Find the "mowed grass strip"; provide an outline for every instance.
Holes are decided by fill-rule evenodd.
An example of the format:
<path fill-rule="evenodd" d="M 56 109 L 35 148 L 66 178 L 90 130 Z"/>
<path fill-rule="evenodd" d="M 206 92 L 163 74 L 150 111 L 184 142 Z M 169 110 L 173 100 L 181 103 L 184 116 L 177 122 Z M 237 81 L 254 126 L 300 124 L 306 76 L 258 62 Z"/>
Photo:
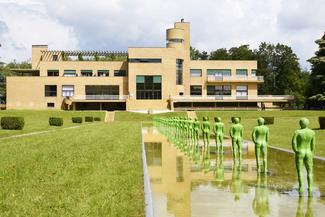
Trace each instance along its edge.
<path fill-rule="evenodd" d="M 0 210 L 1 216 L 79 216 L 144 216 L 143 174 L 142 169 L 140 123 L 134 122 L 116 122 L 108 124 L 102 123 L 94 125 L 84 125 L 79 128 L 53 132 L 21 138 L 9 139 L 1 142 L 0 147 Z"/>
<path fill-rule="evenodd" d="M 244 138 L 247 140 L 251 140 L 251 135 L 253 127 L 257 125 L 257 118 L 262 117 L 269 116 L 273 116 L 275 119 L 273 125 L 268 125 L 270 132 L 270 140 L 269 144 L 275 146 L 292 150 L 291 141 L 294 131 L 300 128 L 299 121 L 301 117 L 307 117 L 310 121 L 310 128 L 314 129 L 316 134 L 316 155 L 319 156 L 325 157 L 325 130 L 319 130 L 318 116 L 325 116 L 325 111 L 305 111 L 299 110 L 295 111 L 200 111 L 196 113 L 201 122 L 203 117 L 204 116 L 208 116 L 212 127 L 214 121 L 214 117 L 220 116 L 225 124 L 225 135 L 229 135 L 229 131 L 231 124 L 231 117 L 241 117 L 242 123 L 244 127 Z"/>
<path fill-rule="evenodd" d="M 105 112 L 101 111 L 70 111 L 48 110 L 0 110 L 0 118 L 4 116 L 19 116 L 24 117 L 25 125 L 23 130 L 8 130 L 0 129 L 0 138 L 9 136 L 41 131 L 64 128 L 79 125 L 72 122 L 71 117 L 83 117 L 87 116 L 100 117 L 103 121 L 105 116 Z M 49 126 L 49 117 L 62 117 L 64 122 L 63 126 L 57 127 L 59 126 Z"/>

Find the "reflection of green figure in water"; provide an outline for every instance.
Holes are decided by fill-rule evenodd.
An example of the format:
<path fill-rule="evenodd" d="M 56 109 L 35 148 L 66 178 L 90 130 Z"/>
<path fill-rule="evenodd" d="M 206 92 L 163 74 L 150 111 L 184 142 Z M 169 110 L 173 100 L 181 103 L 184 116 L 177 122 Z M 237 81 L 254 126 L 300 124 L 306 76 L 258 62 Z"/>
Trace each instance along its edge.
<path fill-rule="evenodd" d="M 292 139 L 292 147 L 295 154 L 296 167 L 298 176 L 299 186 L 299 194 L 302 195 L 304 191 L 303 188 L 303 164 L 306 168 L 307 172 L 308 188 L 308 192 L 309 196 L 312 196 L 313 182 L 313 158 L 315 146 L 315 135 L 314 131 L 308 128 L 309 122 L 308 118 L 301 118 L 299 123 L 301 127 L 301 129 L 295 131 L 294 135 Z"/>
<path fill-rule="evenodd" d="M 216 117 L 215 119 L 214 130 L 215 135 L 216 149 L 217 153 L 223 153 L 223 147 L 224 131 L 224 123 L 221 122 L 221 118 L 220 117 Z"/>
<path fill-rule="evenodd" d="M 239 165 L 234 164 L 233 167 L 232 174 L 231 191 L 233 193 L 235 201 L 239 201 L 240 199 L 240 195 L 244 192 L 243 185 L 241 177 L 241 167 L 240 163 Z"/>
<path fill-rule="evenodd" d="M 215 175 L 216 181 L 220 181 L 220 182 L 224 181 L 224 168 L 223 159 L 223 155 L 221 152 L 216 159 Z"/>
<path fill-rule="evenodd" d="M 253 210 L 256 216 L 263 217 L 267 216 L 269 213 L 269 195 L 267 185 L 267 176 L 262 176 L 258 174 L 257 181 L 257 185 L 255 191 L 255 195 L 252 206 L 253 208 Z"/>
<path fill-rule="evenodd" d="M 210 151 L 209 153 L 210 136 L 210 122 L 208 121 L 208 117 L 204 117 L 203 120 L 202 127 L 203 137 L 204 147 L 204 151 L 208 153 L 209 155 Z"/>
<path fill-rule="evenodd" d="M 210 165 L 211 165 L 209 153 L 204 151 L 202 160 L 203 162 L 202 161 L 204 173 L 206 173 L 210 171 Z"/>
<path fill-rule="evenodd" d="M 305 213 L 304 210 L 304 197 L 299 197 L 298 202 L 297 210 L 296 213 L 296 217 L 312 217 L 314 216 L 313 213 L 312 201 L 312 197 L 308 197 L 307 205 L 307 209 Z"/>
<path fill-rule="evenodd" d="M 234 118 L 234 124 L 231 126 L 230 130 L 230 134 L 232 141 L 233 158 L 234 162 L 237 158 L 237 157 L 236 153 L 238 148 L 239 160 L 240 162 L 242 158 L 242 147 L 243 131 L 243 127 L 240 123 L 239 118 Z"/>
<path fill-rule="evenodd" d="M 268 127 L 264 125 L 264 120 L 263 118 L 259 118 L 258 121 L 258 126 L 254 127 L 252 134 L 252 139 L 255 144 L 255 151 L 256 159 L 257 171 L 258 173 L 261 172 L 260 165 L 260 154 L 262 154 L 263 163 L 264 169 L 264 173 L 267 173 L 267 149 L 269 137 L 269 131 Z"/>

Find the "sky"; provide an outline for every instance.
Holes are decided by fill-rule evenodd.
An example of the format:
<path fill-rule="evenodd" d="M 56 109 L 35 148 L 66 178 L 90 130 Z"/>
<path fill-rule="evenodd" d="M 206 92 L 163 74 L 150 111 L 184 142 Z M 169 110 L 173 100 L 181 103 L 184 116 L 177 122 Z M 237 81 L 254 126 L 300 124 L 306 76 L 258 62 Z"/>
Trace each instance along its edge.
<path fill-rule="evenodd" d="M 165 46 L 166 40 L 165 29 L 173 27 L 174 22 L 182 18 L 186 21 L 191 23 L 191 45 L 200 50 L 211 51 L 220 48 L 229 48 L 245 44 L 249 44 L 251 48 L 257 48 L 261 42 L 280 43 L 291 46 L 296 54 L 303 69 L 309 69 L 310 65 L 306 60 L 313 56 L 318 46 L 313 42 L 322 36 L 325 30 L 324 16 L 325 12 L 325 0 L 319 0 L 185 0 L 52 0 L 0 0 L 0 61 L 4 62 L 30 60 L 31 54 L 31 44 L 48 44 L 50 50 L 113 50 L 126 51 L 129 46 L 161 47 Z"/>

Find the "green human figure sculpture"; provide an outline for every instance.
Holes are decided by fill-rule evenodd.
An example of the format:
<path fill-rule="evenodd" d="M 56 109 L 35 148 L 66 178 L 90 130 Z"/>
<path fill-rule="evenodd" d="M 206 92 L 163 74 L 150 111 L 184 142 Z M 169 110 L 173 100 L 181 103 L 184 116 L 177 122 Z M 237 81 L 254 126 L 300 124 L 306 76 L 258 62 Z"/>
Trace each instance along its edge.
<path fill-rule="evenodd" d="M 211 153 L 209 152 L 210 136 L 210 123 L 208 119 L 208 117 L 204 117 L 203 119 L 202 128 L 203 137 L 204 147 L 204 151 L 208 153 Z"/>
<path fill-rule="evenodd" d="M 263 164 L 263 169 L 264 173 L 267 173 L 267 149 L 269 137 L 269 129 L 268 127 L 264 125 L 264 119 L 262 118 L 258 118 L 258 126 L 254 127 L 253 129 L 252 136 L 252 140 L 255 144 L 255 151 L 256 159 L 257 171 L 258 173 L 261 172 L 260 161 L 261 163 L 260 157 L 262 154 Z"/>
<path fill-rule="evenodd" d="M 214 131 L 215 135 L 216 148 L 216 152 L 219 153 L 223 153 L 223 147 L 224 131 L 224 123 L 221 122 L 221 118 L 219 117 L 215 117 Z"/>
<path fill-rule="evenodd" d="M 237 157 L 237 151 L 238 149 L 239 161 L 240 162 L 241 162 L 242 156 L 242 149 L 243 131 L 244 129 L 240 122 L 239 118 L 234 118 L 234 122 L 230 129 L 230 136 L 232 140 L 232 146 L 233 156 L 233 160 L 236 161 Z"/>
<path fill-rule="evenodd" d="M 269 194 L 267 186 L 267 176 L 265 175 L 258 174 L 257 179 L 257 185 L 255 191 L 255 196 L 252 204 L 253 210 L 256 216 L 263 217 L 264 217 L 268 216 L 270 211 L 269 206 Z"/>
<path fill-rule="evenodd" d="M 195 118 L 194 123 L 194 147 L 195 151 L 194 149 L 195 160 L 198 160 L 200 157 L 200 150 L 199 143 L 200 131 L 200 127 L 201 125 L 199 120 L 197 119 L 199 118 Z"/>
<path fill-rule="evenodd" d="M 315 132 L 308 128 L 309 122 L 308 118 L 301 118 L 299 122 L 301 129 L 295 131 L 292 140 L 292 147 L 295 154 L 295 159 L 298 178 L 299 186 L 299 194 L 302 195 L 304 191 L 303 188 L 303 166 L 307 167 L 306 168 L 307 174 L 308 188 L 308 192 L 309 196 L 312 196 L 313 184 L 313 159 L 315 148 Z"/>

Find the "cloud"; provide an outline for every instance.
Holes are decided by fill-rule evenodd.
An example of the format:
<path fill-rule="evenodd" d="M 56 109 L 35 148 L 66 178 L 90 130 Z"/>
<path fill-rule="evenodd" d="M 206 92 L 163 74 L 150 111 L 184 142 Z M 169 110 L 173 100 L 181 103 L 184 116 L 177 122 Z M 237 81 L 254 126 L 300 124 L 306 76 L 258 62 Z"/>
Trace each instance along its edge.
<path fill-rule="evenodd" d="M 261 0 L 257 1 L 251 0 L 203 0 L 199 1 L 189 0 L 112 0 L 108 1 L 78 0 L 54 0 L 13 1 L 16 3 L 4 3 L 0 2 L 0 8 L 4 6 L 12 12 L 1 13 L 0 18 L 8 27 L 7 37 L 18 47 L 24 47 L 25 51 L 19 52 L 19 57 L 31 55 L 27 52 L 32 43 L 41 44 L 49 44 L 51 49 L 68 49 L 77 48 L 85 50 L 126 50 L 130 46 L 165 46 L 165 29 L 172 27 L 174 21 L 178 21 L 182 18 L 191 22 L 191 45 L 199 49 L 209 51 L 224 47 L 229 48 L 243 44 L 250 44 L 252 48 L 257 48 L 260 42 L 282 43 L 290 45 L 297 54 L 303 67 L 309 66 L 306 60 L 312 56 L 317 48 L 314 43 L 315 39 L 320 38 L 325 28 L 322 17 L 322 12 L 325 11 L 325 6 L 321 0 Z M 16 55 L 13 49 L 9 59 Z M 0 41 L 4 34 L 0 32 Z M 27 39 L 21 35 L 22 30 Z"/>

